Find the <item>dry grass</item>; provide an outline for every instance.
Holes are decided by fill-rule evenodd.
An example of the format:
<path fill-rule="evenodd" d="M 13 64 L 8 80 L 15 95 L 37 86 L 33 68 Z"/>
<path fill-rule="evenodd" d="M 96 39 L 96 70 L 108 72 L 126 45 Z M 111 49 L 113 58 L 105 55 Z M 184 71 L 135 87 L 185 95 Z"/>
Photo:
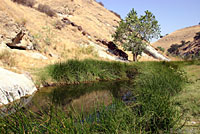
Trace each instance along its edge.
<path fill-rule="evenodd" d="M 0 52 L 0 60 L 3 64 L 3 65 L 7 66 L 12 67 L 16 65 L 16 61 L 13 53 L 12 53 L 8 50 L 4 50 Z"/>
<path fill-rule="evenodd" d="M 161 47 L 165 49 L 165 53 L 167 50 L 168 49 L 169 49 L 172 44 L 181 44 L 181 41 L 192 41 L 197 32 L 199 32 L 200 30 L 200 25 L 196 25 L 196 26 L 189 27 L 178 30 L 164 37 L 157 41 L 158 42 L 153 43 L 153 46 L 157 47 Z"/>
<path fill-rule="evenodd" d="M 44 5 L 47 5 L 53 9 L 57 9 L 63 7 L 71 8 L 69 9 L 74 11 L 74 16 L 70 17 L 70 20 L 76 24 L 82 27 L 84 31 L 88 32 L 92 36 L 89 40 L 87 36 L 83 36 L 81 32 L 77 31 L 74 32 L 74 27 L 70 26 L 63 27 L 61 30 L 55 29 L 55 22 L 59 19 L 55 17 L 47 17 L 47 15 L 36 10 L 20 4 L 17 4 L 9 0 L 1 0 L 0 9 L 1 10 L 6 13 L 20 24 L 23 24 L 30 32 L 30 33 L 36 37 L 37 43 L 41 48 L 40 52 L 44 55 L 48 57 L 48 60 L 39 60 L 19 54 L 16 55 L 16 59 L 18 64 L 17 67 L 21 70 L 28 70 L 31 68 L 37 68 L 42 67 L 46 65 L 70 59 L 83 59 L 88 58 L 99 59 L 96 54 L 92 52 L 92 54 L 88 51 L 92 50 L 90 48 L 84 49 L 80 48 L 80 44 L 88 44 L 88 40 L 95 42 L 93 38 L 94 37 L 102 39 L 112 40 L 111 35 L 114 31 L 114 28 L 111 26 L 116 26 L 119 18 L 101 6 L 97 3 L 92 1 L 88 3 L 83 0 L 70 1 L 64 0 L 37 0 L 37 3 L 40 3 Z M 49 52 L 59 56 L 58 59 L 49 56 Z M 48 27 L 49 30 L 44 29 L 44 27 Z M 78 9 L 76 5 L 81 5 Z"/>
<path fill-rule="evenodd" d="M 38 11 L 42 12 L 46 14 L 51 17 L 56 16 L 56 14 L 54 10 L 49 6 L 47 5 L 39 4 L 38 7 Z"/>

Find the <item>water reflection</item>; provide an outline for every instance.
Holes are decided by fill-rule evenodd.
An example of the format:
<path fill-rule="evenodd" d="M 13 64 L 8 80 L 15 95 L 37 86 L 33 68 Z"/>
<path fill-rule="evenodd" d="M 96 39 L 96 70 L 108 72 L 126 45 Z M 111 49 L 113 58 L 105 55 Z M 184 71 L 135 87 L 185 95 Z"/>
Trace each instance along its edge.
<path fill-rule="evenodd" d="M 27 104 L 26 102 L 26 107 L 32 111 L 34 112 L 47 111 L 48 111 L 49 107 L 53 105 L 54 106 L 58 106 L 60 107 L 65 111 L 69 110 L 67 109 L 73 107 L 75 110 L 80 111 L 88 112 L 94 108 L 94 106 L 101 104 L 108 105 L 112 103 L 113 98 L 123 98 L 122 96 L 127 90 L 131 82 L 129 81 L 114 81 L 112 82 L 99 82 L 86 84 L 74 85 L 69 85 L 56 87 L 52 87 L 44 88 L 39 91 L 33 96 L 32 97 L 30 101 L 30 98 Z"/>

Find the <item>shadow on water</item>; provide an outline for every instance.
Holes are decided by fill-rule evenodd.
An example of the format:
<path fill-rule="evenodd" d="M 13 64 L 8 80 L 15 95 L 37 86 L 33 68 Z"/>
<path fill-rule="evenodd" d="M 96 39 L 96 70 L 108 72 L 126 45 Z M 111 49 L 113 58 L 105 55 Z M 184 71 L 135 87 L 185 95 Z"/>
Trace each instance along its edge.
<path fill-rule="evenodd" d="M 108 82 L 98 82 L 86 84 L 73 85 L 69 85 L 54 87 L 50 87 L 44 88 L 39 91 L 35 94 L 30 102 L 25 106 L 29 109 L 34 112 L 40 112 L 40 110 L 44 111 L 48 111 L 49 107 L 53 105 L 54 106 L 62 108 L 63 110 L 67 112 L 69 108 L 72 108 L 79 112 L 81 111 L 88 112 L 94 109 L 98 105 L 104 104 L 106 106 L 112 104 L 113 99 L 123 99 L 125 102 L 130 95 L 130 92 L 128 91 L 128 87 L 133 82 L 129 81 L 110 81 Z"/>

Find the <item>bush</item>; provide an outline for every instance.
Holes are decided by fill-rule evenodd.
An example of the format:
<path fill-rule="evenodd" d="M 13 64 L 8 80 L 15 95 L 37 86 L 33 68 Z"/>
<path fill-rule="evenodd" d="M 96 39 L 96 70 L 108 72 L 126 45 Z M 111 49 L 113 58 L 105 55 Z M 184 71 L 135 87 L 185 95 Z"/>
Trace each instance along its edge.
<path fill-rule="evenodd" d="M 121 19 L 121 16 L 117 13 L 111 10 L 109 11 L 111 12 L 116 16 Z"/>
<path fill-rule="evenodd" d="M 52 9 L 51 8 L 51 7 L 47 5 L 39 4 L 38 7 L 38 11 L 42 12 L 46 14 L 51 17 L 56 16 L 56 14 L 54 10 Z"/>
<path fill-rule="evenodd" d="M 102 2 L 98 2 L 100 5 L 104 7 L 104 4 Z"/>
<path fill-rule="evenodd" d="M 163 52 L 165 52 L 165 49 L 159 46 L 156 48 Z"/>
<path fill-rule="evenodd" d="M 36 3 L 35 0 L 13 0 L 13 2 L 17 2 L 16 3 L 24 5 L 29 7 L 33 7 L 35 4 Z"/>
<path fill-rule="evenodd" d="M 65 25 L 62 21 L 58 20 L 57 20 L 54 25 L 55 28 L 59 30 L 60 30 L 65 27 Z"/>

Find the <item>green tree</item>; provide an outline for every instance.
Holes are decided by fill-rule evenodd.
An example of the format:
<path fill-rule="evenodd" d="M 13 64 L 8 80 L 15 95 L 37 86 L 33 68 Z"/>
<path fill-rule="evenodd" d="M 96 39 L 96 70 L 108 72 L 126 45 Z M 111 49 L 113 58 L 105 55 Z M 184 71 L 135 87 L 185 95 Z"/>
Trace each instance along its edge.
<path fill-rule="evenodd" d="M 125 51 L 132 51 L 134 61 L 137 61 L 137 56 L 142 54 L 142 53 L 145 49 L 146 45 L 150 42 L 152 38 L 159 38 L 160 34 L 160 27 L 157 20 L 156 20 L 154 15 L 151 12 L 147 11 L 149 10 L 145 11 L 145 15 L 140 15 L 142 16 L 138 17 L 137 13 L 133 8 L 124 20 L 121 20 L 114 35 L 113 34 L 114 42 L 117 44 L 121 43 Z"/>

